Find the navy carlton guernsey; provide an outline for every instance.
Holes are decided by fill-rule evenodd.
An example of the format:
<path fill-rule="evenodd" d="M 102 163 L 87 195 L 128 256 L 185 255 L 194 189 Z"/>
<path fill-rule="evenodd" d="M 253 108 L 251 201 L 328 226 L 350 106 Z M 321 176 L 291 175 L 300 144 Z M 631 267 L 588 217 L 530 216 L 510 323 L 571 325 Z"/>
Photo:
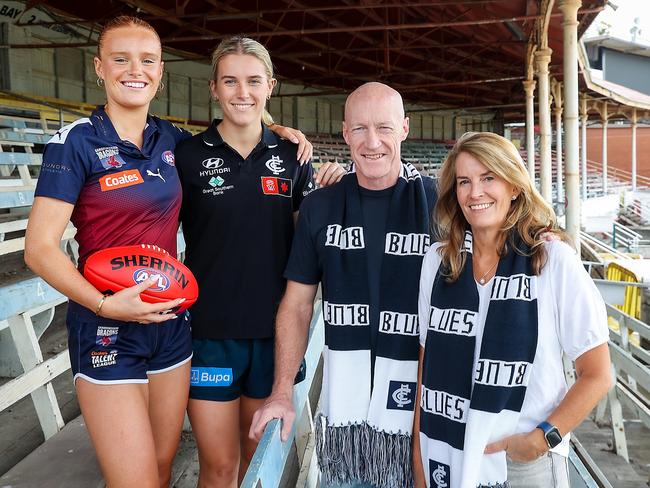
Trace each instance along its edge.
<path fill-rule="evenodd" d="M 280 138 L 264 126 L 261 140 L 245 160 L 222 139 L 216 128 L 219 121 L 214 121 L 208 130 L 181 143 L 176 150 L 177 164 L 183 188 L 182 225 L 187 246 L 185 263 L 193 272 L 199 283 L 199 299 L 191 309 L 194 339 L 245 339 L 273 337 L 275 314 L 287 283 L 282 276 L 288 258 L 294 231 L 293 215 L 306 195 L 314 188 L 311 164 L 299 165 L 296 159 L 297 146 Z"/>
<path fill-rule="evenodd" d="M 100 249 L 111 247 L 138 244 L 156 244 L 176 257 L 176 238 L 181 200 L 181 189 L 175 165 L 174 148 L 180 140 L 189 137 L 189 133 L 155 117 L 149 116 L 146 124 L 142 149 L 120 138 L 103 108 L 97 108 L 89 118 L 80 119 L 58 131 L 46 145 L 35 195 L 58 199 L 76 205 L 70 219 L 77 228 L 76 240 L 79 244 L 79 266 L 81 270 L 88 255 Z"/>

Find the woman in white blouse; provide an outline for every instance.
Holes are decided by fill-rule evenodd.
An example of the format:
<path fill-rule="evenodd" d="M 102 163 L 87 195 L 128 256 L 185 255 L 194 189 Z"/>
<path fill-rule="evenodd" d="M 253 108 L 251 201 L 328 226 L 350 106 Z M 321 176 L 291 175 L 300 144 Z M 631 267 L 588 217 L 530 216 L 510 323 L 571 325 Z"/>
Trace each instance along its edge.
<path fill-rule="evenodd" d="M 510 141 L 494 133 L 466 133 L 458 140 L 441 169 L 436 216 L 440 239 L 424 257 L 420 286 L 419 315 L 421 348 L 419 393 L 420 407 L 417 413 L 414 459 L 417 485 L 457 488 L 496 487 L 568 487 L 568 435 L 588 414 L 611 386 L 607 322 L 604 303 L 564 233 L 557 228 L 554 212 L 531 183 L 518 151 Z M 575 361 L 577 380 L 569 389 L 565 383 L 562 354 Z"/>

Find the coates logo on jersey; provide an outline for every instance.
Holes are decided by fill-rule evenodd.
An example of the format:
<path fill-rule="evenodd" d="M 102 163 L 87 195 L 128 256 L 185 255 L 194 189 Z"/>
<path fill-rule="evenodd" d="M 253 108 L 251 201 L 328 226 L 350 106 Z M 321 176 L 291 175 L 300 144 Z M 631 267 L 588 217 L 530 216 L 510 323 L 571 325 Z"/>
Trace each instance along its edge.
<path fill-rule="evenodd" d="M 158 277 L 157 281 L 154 286 L 150 287 L 147 291 L 152 292 L 161 292 L 167 290 L 170 286 L 170 282 L 169 278 L 165 275 L 154 269 L 150 268 L 139 268 L 134 271 L 133 275 L 133 279 L 136 284 L 139 284 L 146 280 L 153 275 L 157 275 Z"/>
<path fill-rule="evenodd" d="M 127 170 L 117 173 L 112 173 L 102 177 L 99 179 L 101 191 L 108 191 L 139 184 L 144 182 L 143 178 L 139 170 L 136 169 L 132 170 Z"/>
<path fill-rule="evenodd" d="M 104 169 L 108 170 L 111 169 L 117 169 L 125 165 L 126 163 L 119 154 L 119 149 L 115 145 L 110 147 L 106 147 L 96 148 L 95 151 Z"/>
<path fill-rule="evenodd" d="M 169 150 L 162 152 L 161 159 L 167 164 L 171 166 L 175 166 L 175 158 L 173 152 Z"/>
<path fill-rule="evenodd" d="M 264 194 L 269 195 L 276 195 L 288 197 L 292 197 L 292 180 L 283 178 L 271 177 L 261 177 L 261 183 L 262 189 Z"/>

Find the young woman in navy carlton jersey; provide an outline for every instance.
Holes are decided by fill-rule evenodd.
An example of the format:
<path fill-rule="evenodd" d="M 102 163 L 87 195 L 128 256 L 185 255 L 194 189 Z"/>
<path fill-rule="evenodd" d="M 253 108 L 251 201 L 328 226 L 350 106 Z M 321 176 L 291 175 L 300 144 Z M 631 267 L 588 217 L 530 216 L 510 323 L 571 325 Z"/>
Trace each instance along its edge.
<path fill-rule="evenodd" d="M 244 476 L 257 444 L 247 436 L 253 414 L 270 393 L 273 380 L 273 343 L 275 311 L 286 284 L 282 276 L 293 236 L 294 217 L 304 196 L 314 188 L 311 165 L 298 165 L 293 145 L 269 132 L 262 124 L 264 107 L 276 83 L 269 54 L 263 46 L 252 39 L 237 37 L 222 42 L 213 53 L 213 79 L 210 84 L 213 97 L 218 100 L 223 111 L 223 120 L 214 122 L 208 130 L 182 143 L 177 149 L 178 167 L 184 194 L 181 218 L 187 247 L 186 262 L 197 278 L 202 295 L 192 308 L 194 354 L 188 411 L 199 450 L 199 487 L 235 488 Z M 339 165 L 329 165 L 319 173 L 321 185 L 340 179 L 344 171 Z"/>
<path fill-rule="evenodd" d="M 130 244 L 155 244 L 175 255 L 181 192 L 173 151 L 177 142 L 190 136 L 169 123 L 148 115 L 149 104 L 160 87 L 163 70 L 159 37 L 149 24 L 133 17 L 119 17 L 107 23 L 100 35 L 95 66 L 99 85 L 105 87 L 107 102 L 90 116 L 63 128 L 47 144 L 26 237 L 25 259 L 31 268 L 70 299 L 67 321 L 71 362 L 80 406 L 108 486 L 158 487 L 168 485 L 187 401 L 190 375 L 191 339 L 189 315 L 176 316 L 169 311 L 180 303 L 179 299 L 160 304 L 150 304 L 140 301 L 139 293 L 155 282 L 155 277 L 110 296 L 103 295 L 80 275 L 87 256 L 98 249 Z M 78 271 L 59 247 L 60 238 L 70 219 L 77 228 L 80 257 Z M 301 137 L 300 133 L 280 128 L 286 136 Z M 310 145 L 302 157 L 310 157 Z"/>

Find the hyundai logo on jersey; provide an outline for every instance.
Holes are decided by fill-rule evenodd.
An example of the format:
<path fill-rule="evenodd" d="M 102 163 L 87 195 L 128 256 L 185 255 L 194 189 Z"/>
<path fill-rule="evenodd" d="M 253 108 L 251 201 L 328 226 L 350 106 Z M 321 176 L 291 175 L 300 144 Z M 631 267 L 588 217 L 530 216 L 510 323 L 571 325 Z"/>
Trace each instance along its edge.
<path fill-rule="evenodd" d="M 233 380 L 232 368 L 199 367 L 192 367 L 191 370 L 190 386 L 209 387 L 220 387 L 229 386 L 232 384 Z"/>
<path fill-rule="evenodd" d="M 416 390 L 417 386 L 415 382 L 390 381 L 389 385 L 387 403 L 387 409 L 410 411 L 414 411 Z"/>
<path fill-rule="evenodd" d="M 148 279 L 152 275 L 157 274 L 158 278 L 155 286 L 148 288 L 148 291 L 157 292 L 161 292 L 167 290 L 170 286 L 170 280 L 166 275 L 162 274 L 151 268 L 141 268 L 135 270 L 133 274 L 133 279 L 136 284 L 138 284 Z"/>
<path fill-rule="evenodd" d="M 202 165 L 207 169 L 214 169 L 218 168 L 222 166 L 224 162 L 223 159 L 219 158 L 209 158 L 202 161 Z"/>

